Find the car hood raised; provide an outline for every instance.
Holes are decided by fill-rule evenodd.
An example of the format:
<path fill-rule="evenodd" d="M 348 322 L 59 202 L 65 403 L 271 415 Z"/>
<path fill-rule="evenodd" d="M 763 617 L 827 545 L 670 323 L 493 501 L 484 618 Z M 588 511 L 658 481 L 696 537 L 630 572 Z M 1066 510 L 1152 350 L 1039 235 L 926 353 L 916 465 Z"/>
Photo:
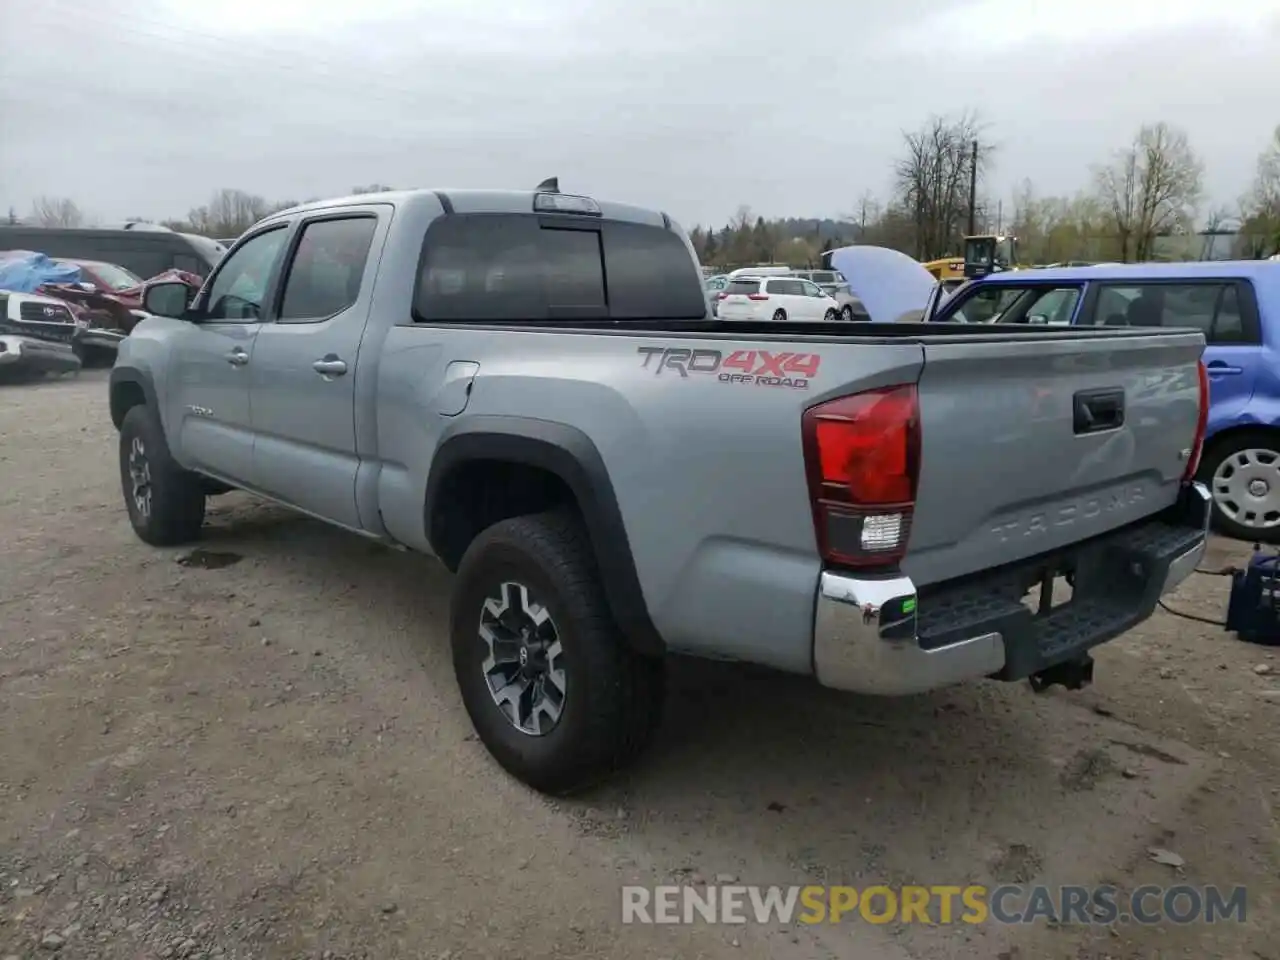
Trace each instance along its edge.
<path fill-rule="evenodd" d="M 849 283 L 851 290 L 862 302 L 873 322 L 893 322 L 909 314 L 915 314 L 908 319 L 919 319 L 918 315 L 925 307 L 936 282 L 935 278 L 917 261 L 905 254 L 889 248 L 857 245 L 835 249 L 830 254 L 830 268 L 841 272 Z"/>

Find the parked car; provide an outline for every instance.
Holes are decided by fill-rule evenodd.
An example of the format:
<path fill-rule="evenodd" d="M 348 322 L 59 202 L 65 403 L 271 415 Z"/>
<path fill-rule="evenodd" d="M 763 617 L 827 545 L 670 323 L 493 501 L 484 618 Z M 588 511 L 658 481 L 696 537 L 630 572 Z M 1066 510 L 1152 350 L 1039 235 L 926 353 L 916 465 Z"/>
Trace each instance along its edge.
<path fill-rule="evenodd" d="M 837 321 L 840 317 L 840 306 L 836 300 L 811 281 L 793 277 L 761 277 L 741 276 L 730 280 L 719 302 L 717 315 L 719 319 L 739 321 Z"/>
<path fill-rule="evenodd" d="M 704 290 L 687 235 L 664 213 L 541 189 L 537 191 L 419 191 L 315 203 L 274 214 L 250 230 L 192 298 L 183 283 L 153 283 L 145 294 L 150 314 L 123 343 L 108 387 L 127 519 L 143 542 L 170 546 L 199 537 L 209 493 L 240 487 L 375 540 L 434 554 L 454 572 L 450 631 L 455 678 L 478 736 L 504 768 L 540 790 L 558 793 L 594 782 L 641 750 L 661 715 L 666 651 L 746 661 L 810 676 L 832 688 L 894 696 L 984 677 L 1078 688 L 1092 677 L 1091 649 L 1149 617 L 1161 596 L 1193 571 L 1204 551 L 1209 494 L 1192 482 L 1207 401 L 1200 332 L 1135 329 L 989 328 L 976 337 L 966 325 L 772 323 L 782 297 L 832 304 L 795 277 L 741 280 L 768 298 L 765 314 L 733 336 L 706 315 Z M 1053 595 L 1056 575 L 1073 582 L 1071 598 Z"/>
<path fill-rule="evenodd" d="M 730 281 L 729 275 L 719 274 L 707 278 L 704 282 L 704 288 L 706 293 L 708 308 L 712 316 L 716 316 L 719 302 L 723 293 Z"/>
<path fill-rule="evenodd" d="M 0 249 L 29 250 L 41 252 L 54 259 L 95 261 L 120 265 L 140 277 L 150 277 L 173 269 L 205 277 L 226 251 L 224 246 L 208 238 L 162 228 L 142 229 L 91 229 L 49 228 L 15 225 L 0 225 Z"/>
<path fill-rule="evenodd" d="M 749 267 L 735 268 L 728 273 L 728 277 L 732 279 L 749 276 L 757 277 L 774 276 L 789 276 L 792 272 L 792 268 L 786 265 L 771 264 Z"/>
<path fill-rule="evenodd" d="M 853 291 L 849 282 L 839 271 L 829 270 L 797 270 L 791 275 L 814 282 L 826 293 L 836 300 L 839 307 L 839 318 L 846 321 L 869 322 L 871 318 L 860 298 Z"/>
<path fill-rule="evenodd" d="M 1214 522 L 1225 534 L 1247 540 L 1280 544 L 1280 265 L 1261 261 L 1219 261 L 1158 264 L 1110 264 L 993 275 L 974 282 L 971 291 L 940 309 L 937 320 L 989 315 L 998 323 L 1124 327 L 1191 328 L 1201 331 L 1207 342 L 1205 353 L 1211 400 L 1207 424 L 1205 449 L 1197 477 L 1212 491 Z"/>
<path fill-rule="evenodd" d="M 35 294 L 0 290 L 0 371 L 9 372 L 61 374 L 80 370 L 81 362 L 73 345 L 80 329 L 67 305 L 54 299 Z"/>
<path fill-rule="evenodd" d="M 103 291 L 118 293 L 142 286 L 144 279 L 131 271 L 116 264 L 99 261 L 71 258 L 62 258 L 64 262 L 70 263 L 80 269 L 82 282 L 89 282 Z"/>

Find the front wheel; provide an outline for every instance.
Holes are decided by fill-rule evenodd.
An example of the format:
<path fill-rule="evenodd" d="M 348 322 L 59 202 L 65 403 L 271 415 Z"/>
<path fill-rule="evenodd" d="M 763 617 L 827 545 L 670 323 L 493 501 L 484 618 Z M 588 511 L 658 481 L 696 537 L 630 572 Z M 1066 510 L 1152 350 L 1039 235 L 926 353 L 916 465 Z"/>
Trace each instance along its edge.
<path fill-rule="evenodd" d="M 1267 431 L 1249 431 L 1227 437 L 1207 448 L 1197 476 L 1211 491 L 1214 526 L 1223 533 L 1237 539 L 1271 544 L 1280 542 L 1280 434 Z"/>
<path fill-rule="evenodd" d="M 841 308 L 840 317 L 844 322 L 852 322 L 854 315 L 851 305 L 847 304 Z"/>
<path fill-rule="evenodd" d="M 201 478 L 181 468 L 170 455 L 158 417 L 150 407 L 140 405 L 129 409 L 121 424 L 119 438 L 119 455 L 122 489 L 131 525 L 139 538 L 153 546 L 174 546 L 198 539 L 203 522 L 206 502 Z"/>
<path fill-rule="evenodd" d="M 467 550 L 459 567 L 451 611 L 451 643 L 455 673 L 465 708 L 481 741 L 504 769 L 538 791 L 562 795 L 588 786 L 633 760 L 646 745 L 660 717 L 663 695 L 663 662 L 635 653 L 620 635 L 608 608 L 587 534 L 573 512 L 554 512 L 503 520 L 481 533 Z"/>
<path fill-rule="evenodd" d="M 835 309 L 828 309 L 824 315 L 824 322 L 833 322 L 838 321 L 839 315 Z"/>

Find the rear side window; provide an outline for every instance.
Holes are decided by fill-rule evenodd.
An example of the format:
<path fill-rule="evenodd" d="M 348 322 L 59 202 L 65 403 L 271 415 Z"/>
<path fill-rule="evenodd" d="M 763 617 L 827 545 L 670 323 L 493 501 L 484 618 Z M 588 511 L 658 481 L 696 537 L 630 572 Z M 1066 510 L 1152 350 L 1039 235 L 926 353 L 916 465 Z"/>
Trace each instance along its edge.
<path fill-rule="evenodd" d="M 1094 314 L 1094 324 L 1117 326 L 1153 326 L 1199 329 L 1209 343 L 1253 343 L 1259 340 L 1256 321 L 1243 303 L 1239 283 L 1232 281 L 1185 284 L 1151 283 L 1111 284 L 1100 287 Z"/>
<path fill-rule="evenodd" d="M 702 319 L 707 311 L 703 280 L 680 236 L 660 228 L 630 223 L 565 221 L 528 215 L 479 214 L 446 216 L 428 230 L 415 300 L 417 320 L 448 322 L 512 322 L 550 320 Z"/>
<path fill-rule="evenodd" d="M 376 218 L 365 216 L 313 221 L 305 225 L 296 246 L 285 284 L 279 319 L 283 321 L 316 321 L 328 318 L 351 307 L 358 298 L 370 247 L 377 223 Z"/>
<path fill-rule="evenodd" d="M 768 281 L 768 292 L 772 294 L 801 296 L 805 295 L 804 283 L 799 280 L 783 279 Z"/>

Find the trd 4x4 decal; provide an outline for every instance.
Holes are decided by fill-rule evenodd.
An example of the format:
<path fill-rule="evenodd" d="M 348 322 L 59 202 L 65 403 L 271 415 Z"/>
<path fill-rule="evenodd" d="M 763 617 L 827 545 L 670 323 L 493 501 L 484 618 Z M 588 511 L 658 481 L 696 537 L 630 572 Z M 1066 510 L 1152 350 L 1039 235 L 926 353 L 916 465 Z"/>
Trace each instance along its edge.
<path fill-rule="evenodd" d="M 818 375 L 821 357 L 814 353 L 772 352 L 763 350 L 736 350 L 727 356 L 721 350 L 649 346 L 640 346 L 637 351 L 643 358 L 642 369 L 652 370 L 655 376 L 671 371 L 683 378 L 693 375 L 715 375 L 720 382 L 800 389 L 808 389 L 811 381 Z"/>

